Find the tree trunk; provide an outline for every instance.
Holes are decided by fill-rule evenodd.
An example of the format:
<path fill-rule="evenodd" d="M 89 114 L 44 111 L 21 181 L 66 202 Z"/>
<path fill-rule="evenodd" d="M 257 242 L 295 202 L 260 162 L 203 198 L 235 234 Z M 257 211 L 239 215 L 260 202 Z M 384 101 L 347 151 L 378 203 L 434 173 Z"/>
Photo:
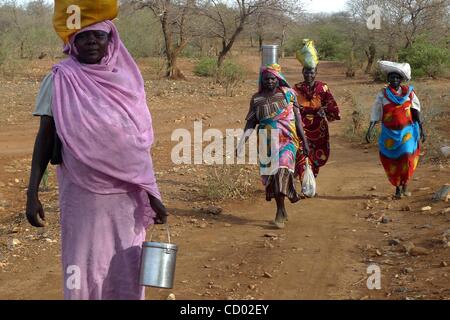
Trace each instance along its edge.
<path fill-rule="evenodd" d="M 285 56 L 285 52 L 284 47 L 286 36 L 286 25 L 283 25 L 283 27 L 281 39 L 280 45 L 281 57 L 284 58 Z"/>
<path fill-rule="evenodd" d="M 24 42 L 22 39 L 20 47 L 20 58 L 23 59 L 25 58 L 24 51 Z"/>
<path fill-rule="evenodd" d="M 369 46 L 368 50 L 366 50 L 366 54 L 368 61 L 367 60 L 367 65 L 365 71 L 366 74 L 368 74 L 371 72 L 373 64 L 375 59 L 376 53 L 376 47 L 374 43 L 371 43 Z"/>
<path fill-rule="evenodd" d="M 161 19 L 161 24 L 164 37 L 165 47 L 166 64 L 166 68 L 165 77 L 173 79 L 185 79 L 185 78 L 181 71 L 177 67 L 177 58 L 180 50 L 177 50 L 183 45 L 181 44 L 177 47 L 179 48 L 175 48 L 173 44 L 173 36 L 171 28 L 167 20 L 167 13 L 164 13 Z"/>
<path fill-rule="evenodd" d="M 392 42 L 392 40 L 391 40 L 388 45 L 388 48 L 387 59 L 391 61 L 394 61 L 394 57 L 395 53 L 394 55 L 395 50 L 394 46 Z"/>
<path fill-rule="evenodd" d="M 222 65 L 226 56 L 231 49 L 237 37 L 243 30 L 243 25 L 245 21 L 241 20 L 240 24 L 238 27 L 235 31 L 228 43 L 227 44 L 225 39 L 222 40 L 222 49 L 218 56 L 217 65 L 220 68 Z"/>
<path fill-rule="evenodd" d="M 220 68 L 222 65 L 224 61 L 225 57 L 227 53 L 227 50 L 225 53 L 225 50 L 222 50 L 219 54 L 218 58 L 217 63 L 218 68 Z"/>
<path fill-rule="evenodd" d="M 259 52 L 262 52 L 262 47 L 264 40 L 262 34 L 259 34 L 258 36 Z"/>

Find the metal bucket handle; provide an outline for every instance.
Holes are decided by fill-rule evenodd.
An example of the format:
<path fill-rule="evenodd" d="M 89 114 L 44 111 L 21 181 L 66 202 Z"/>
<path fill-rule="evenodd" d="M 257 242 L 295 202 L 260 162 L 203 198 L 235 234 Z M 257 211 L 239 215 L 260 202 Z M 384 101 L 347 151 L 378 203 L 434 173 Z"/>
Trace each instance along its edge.
<path fill-rule="evenodd" d="M 169 228 L 169 224 L 167 223 L 165 223 L 167 233 L 168 243 L 171 244 L 171 240 Z M 155 224 L 154 223 L 151 229 L 150 239 L 149 241 L 151 242 L 155 228 Z"/>

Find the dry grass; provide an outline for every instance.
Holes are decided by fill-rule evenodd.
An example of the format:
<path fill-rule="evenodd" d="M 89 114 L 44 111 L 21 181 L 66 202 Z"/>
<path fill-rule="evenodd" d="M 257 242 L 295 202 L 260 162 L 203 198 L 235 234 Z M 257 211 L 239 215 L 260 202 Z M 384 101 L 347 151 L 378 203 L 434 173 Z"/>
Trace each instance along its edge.
<path fill-rule="evenodd" d="M 346 121 L 345 130 L 343 134 L 346 139 L 353 142 L 361 142 L 365 141 L 366 134 L 368 125 L 370 122 L 370 114 L 368 110 L 360 100 L 358 96 L 350 92 L 346 92 L 344 99 L 348 102 L 351 113 L 351 117 L 344 120 Z M 374 131 L 374 136 L 373 143 L 377 143 L 379 133 L 379 129 L 377 126 Z"/>
<path fill-rule="evenodd" d="M 206 175 L 206 184 L 202 187 L 202 192 L 209 200 L 216 201 L 222 201 L 228 199 L 245 199 L 251 197 L 257 190 L 257 186 L 259 185 L 258 176 L 258 171 L 255 166 L 245 165 L 225 165 L 215 165 L 208 168 Z"/>

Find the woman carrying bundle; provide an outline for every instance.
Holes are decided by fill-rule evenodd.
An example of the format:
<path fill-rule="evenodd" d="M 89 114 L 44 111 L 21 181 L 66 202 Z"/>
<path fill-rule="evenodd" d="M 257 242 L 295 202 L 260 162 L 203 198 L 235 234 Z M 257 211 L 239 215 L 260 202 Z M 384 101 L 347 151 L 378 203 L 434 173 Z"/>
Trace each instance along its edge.
<path fill-rule="evenodd" d="M 424 143 L 426 138 L 423 128 L 420 112 L 421 108 L 420 103 L 412 85 L 402 85 L 402 81 L 409 81 L 411 78 L 411 69 L 409 64 L 405 63 L 397 63 L 386 61 L 380 61 L 379 64 L 382 71 L 387 77 L 389 85 L 382 90 L 377 96 L 374 104 L 372 108 L 371 120 L 369 128 L 366 135 L 366 140 L 369 144 L 372 140 L 374 127 L 379 122 L 381 122 L 381 132 L 378 143 L 380 154 L 380 159 L 389 180 L 392 185 L 396 187 L 395 197 L 399 199 L 404 196 L 411 196 L 411 193 L 407 190 L 409 180 L 413 175 L 417 167 L 419 161 L 420 147 L 420 138 Z"/>
<path fill-rule="evenodd" d="M 302 177 L 307 157 L 309 159 L 315 178 L 318 175 L 320 168 L 326 164 L 330 155 L 330 141 L 328 123 L 336 120 L 340 120 L 340 110 L 327 84 L 316 80 L 318 60 L 316 51 L 311 40 L 304 39 L 305 45 L 301 51 L 297 54 L 297 58 L 303 65 L 302 73 L 304 81 L 295 85 L 294 88 L 299 106 L 306 136 L 310 147 L 310 153 L 307 155 L 299 155 L 297 162 L 297 170 Z"/>

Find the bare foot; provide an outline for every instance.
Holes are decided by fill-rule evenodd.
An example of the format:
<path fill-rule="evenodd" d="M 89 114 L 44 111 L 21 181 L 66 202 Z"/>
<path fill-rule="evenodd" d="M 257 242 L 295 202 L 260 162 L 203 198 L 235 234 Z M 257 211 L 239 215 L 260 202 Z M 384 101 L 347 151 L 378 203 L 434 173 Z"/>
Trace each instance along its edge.
<path fill-rule="evenodd" d="M 286 209 L 283 209 L 283 215 L 284 221 L 289 221 L 288 217 L 288 213 L 287 213 Z"/>
<path fill-rule="evenodd" d="M 396 187 L 395 199 L 397 199 L 397 200 L 402 198 L 402 193 L 400 187 Z"/>
<path fill-rule="evenodd" d="M 279 221 L 275 220 L 270 223 L 276 227 L 276 228 L 280 229 L 284 229 L 285 227 L 285 223 L 281 221 Z"/>
<path fill-rule="evenodd" d="M 283 211 L 284 210 L 277 210 L 276 216 L 274 221 L 271 223 L 274 225 L 279 229 L 283 229 L 285 227 L 284 223 L 285 221 L 285 217 Z"/>
<path fill-rule="evenodd" d="M 402 195 L 406 197 L 411 197 L 412 195 L 412 193 L 407 190 L 407 186 L 405 184 L 402 189 Z"/>

